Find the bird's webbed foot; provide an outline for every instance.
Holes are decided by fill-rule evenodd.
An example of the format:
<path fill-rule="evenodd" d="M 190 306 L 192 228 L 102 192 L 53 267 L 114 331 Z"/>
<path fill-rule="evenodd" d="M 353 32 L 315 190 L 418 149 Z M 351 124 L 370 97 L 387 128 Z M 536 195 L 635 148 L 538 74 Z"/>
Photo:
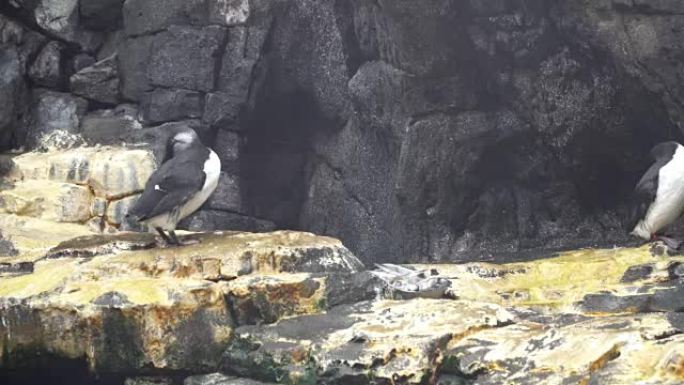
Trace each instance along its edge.
<path fill-rule="evenodd" d="M 672 251 L 678 251 L 680 248 L 682 244 L 682 240 L 680 240 L 673 238 L 665 236 L 661 236 L 657 235 L 654 239 L 661 241 Z"/>
<path fill-rule="evenodd" d="M 189 239 L 179 240 L 177 236 L 173 230 L 168 232 L 172 241 L 175 245 L 180 246 L 185 246 L 194 245 L 199 243 L 201 242 L 197 239 Z"/>

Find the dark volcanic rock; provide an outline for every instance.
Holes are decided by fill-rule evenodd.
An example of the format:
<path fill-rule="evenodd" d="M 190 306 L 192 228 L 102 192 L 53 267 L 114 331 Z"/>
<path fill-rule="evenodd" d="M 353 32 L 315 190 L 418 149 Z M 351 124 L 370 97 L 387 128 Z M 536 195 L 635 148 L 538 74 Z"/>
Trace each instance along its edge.
<path fill-rule="evenodd" d="M 56 41 L 52 41 L 45 45 L 31 65 L 29 72 L 30 79 L 37 85 L 52 88 L 58 88 L 61 84 L 63 80 L 63 76 L 64 72 L 62 66 L 62 48 L 60 43 Z"/>
<path fill-rule="evenodd" d="M 79 0 L 81 23 L 87 28 L 93 30 L 114 30 L 120 28 L 122 17 L 122 7 L 125 0 Z"/>
<path fill-rule="evenodd" d="M 152 90 L 147 77 L 146 70 L 148 66 L 153 45 L 155 43 L 157 36 L 142 36 L 135 38 L 127 39 L 122 43 L 117 55 L 121 80 L 121 92 L 123 97 L 129 100 L 139 101 L 145 91 Z"/>
<path fill-rule="evenodd" d="M 109 110 L 100 110 L 92 112 L 84 116 L 81 121 L 81 133 L 86 142 L 91 145 L 102 144 L 121 144 L 126 137 L 131 131 L 142 129 L 142 125 L 138 120 L 138 111 L 136 106 L 132 105 L 120 105 L 113 109 Z"/>
<path fill-rule="evenodd" d="M 193 118 L 200 118 L 202 115 L 202 94 L 198 92 L 185 90 L 177 90 L 157 89 L 147 93 L 143 96 L 141 108 L 144 120 L 150 123 L 156 123 Z"/>
<path fill-rule="evenodd" d="M 241 181 L 239 176 L 224 172 L 222 172 L 216 189 L 204 205 L 204 207 L 211 209 L 239 213 L 246 213 L 246 209 L 241 196 Z"/>
<path fill-rule="evenodd" d="M 182 221 L 180 225 L 191 231 L 231 230 L 236 231 L 261 232 L 273 231 L 277 228 L 274 223 L 270 221 L 230 212 L 214 210 L 200 210 Z"/>
<path fill-rule="evenodd" d="M 71 91 L 75 94 L 101 103 L 110 104 L 116 104 L 119 100 L 119 79 L 116 55 L 112 56 L 97 62 L 90 66 L 82 69 L 70 77 L 70 85 Z"/>
<path fill-rule="evenodd" d="M 147 70 L 147 76 L 151 85 L 179 88 L 200 91 L 211 91 L 214 87 L 215 69 L 220 48 L 223 46 L 226 35 L 226 29 L 215 25 L 201 28 L 172 26 L 167 31 L 155 36 L 155 48 L 151 56 Z"/>
<path fill-rule="evenodd" d="M 18 54 L 15 49 L 7 48 L 3 47 L 0 51 L 0 149 L 7 149 L 10 145 L 16 129 L 17 119 L 26 108 L 26 86 L 23 77 L 23 72 Z"/>
<path fill-rule="evenodd" d="M 85 112 L 88 104 L 86 100 L 67 93 L 63 93 L 40 89 L 34 90 L 33 101 L 33 109 L 31 113 L 31 124 L 28 139 L 29 145 L 33 146 L 37 145 L 43 136 L 55 131 L 62 131 L 68 133 L 78 133 L 81 119 Z"/>

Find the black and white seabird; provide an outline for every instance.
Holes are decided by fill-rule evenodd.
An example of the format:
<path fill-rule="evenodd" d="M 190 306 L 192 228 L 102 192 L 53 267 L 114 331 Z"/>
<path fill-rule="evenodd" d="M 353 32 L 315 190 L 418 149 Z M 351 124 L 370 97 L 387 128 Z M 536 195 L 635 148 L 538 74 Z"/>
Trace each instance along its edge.
<path fill-rule="evenodd" d="M 663 236 L 660 231 L 677 220 L 684 211 L 684 147 L 677 142 L 669 141 L 654 146 L 650 153 L 655 162 L 646 172 L 636 186 L 634 194 L 634 202 L 631 213 L 630 229 L 632 235 L 648 240 L 662 240 L 670 248 L 677 249 L 682 242 Z"/>
<path fill-rule="evenodd" d="M 155 229 L 168 244 L 179 245 L 180 243 L 174 231 L 178 222 L 198 209 L 210 196 L 217 187 L 221 166 L 219 158 L 215 152 L 202 144 L 196 132 L 189 128 L 170 136 L 167 142 L 165 157 L 159 169 L 152 174 L 146 183 L 144 191 L 133 207 L 128 211 L 127 216 L 148 226 L 150 230 Z M 169 231 L 168 237 L 164 231 Z"/>

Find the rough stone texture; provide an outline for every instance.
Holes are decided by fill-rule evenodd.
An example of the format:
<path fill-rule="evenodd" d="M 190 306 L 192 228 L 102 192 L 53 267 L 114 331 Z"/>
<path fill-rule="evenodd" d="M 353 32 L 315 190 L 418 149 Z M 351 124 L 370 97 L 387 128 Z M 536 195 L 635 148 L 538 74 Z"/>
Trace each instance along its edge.
<path fill-rule="evenodd" d="M 15 126 L 18 122 L 17 117 L 21 115 L 26 109 L 27 100 L 26 87 L 23 77 L 23 72 L 18 52 L 14 49 L 7 47 L 3 44 L 3 48 L 0 53 L 0 148 L 6 149 L 14 144 L 12 139 L 18 134 Z"/>
<path fill-rule="evenodd" d="M 216 55 L 218 54 L 226 35 L 226 29 L 216 26 L 210 26 L 202 28 L 171 26 L 168 31 L 155 36 L 155 47 L 147 67 L 147 77 L 152 85 L 202 91 L 209 91 L 214 88 Z"/>
<path fill-rule="evenodd" d="M 142 125 L 139 120 L 139 113 L 137 107 L 133 105 L 124 104 L 120 105 L 113 109 L 94 111 L 84 116 L 81 121 L 81 134 L 86 142 L 91 145 L 101 144 L 104 145 L 120 145 L 126 142 L 125 139 L 130 136 L 131 132 L 142 129 Z"/>
<path fill-rule="evenodd" d="M 87 51 L 91 51 L 95 49 L 99 43 L 99 36 L 82 28 L 79 22 L 79 0 L 64 0 L 60 1 L 44 0 L 31 1 L 23 0 L 11 2 L 10 7 L 17 3 L 20 10 L 26 13 L 39 28 L 47 34 L 53 35 L 68 42 L 76 44 L 82 49 Z"/>
<path fill-rule="evenodd" d="M 144 94 L 141 104 L 142 108 L 142 116 L 146 122 L 153 124 L 170 121 L 174 121 L 192 118 L 198 118 L 202 117 L 202 100 L 203 96 L 199 92 L 184 90 L 175 90 L 158 89 Z"/>
<path fill-rule="evenodd" d="M 62 47 L 60 43 L 56 41 L 51 41 L 44 46 L 29 69 L 28 74 L 32 81 L 38 86 L 56 88 L 60 86 L 63 81 L 63 76 L 65 72 L 62 67 Z"/>
<path fill-rule="evenodd" d="M 222 171 L 232 174 L 238 174 L 240 170 L 241 149 L 243 141 L 238 133 L 226 130 L 219 130 L 216 136 L 215 143 L 213 147 L 221 161 Z"/>
<path fill-rule="evenodd" d="M 125 0 L 79 0 L 81 23 L 87 28 L 93 30 L 112 30 L 117 29 L 121 26 L 122 20 L 122 7 Z"/>
<path fill-rule="evenodd" d="M 106 104 L 116 104 L 120 101 L 119 94 L 119 79 L 116 55 L 111 56 L 99 61 L 88 67 L 82 69 L 70 77 L 70 88 L 73 93 L 91 100 Z"/>
<path fill-rule="evenodd" d="M 48 135 L 54 131 L 64 131 L 68 133 L 78 133 L 81 118 L 84 114 L 88 104 L 86 100 L 67 93 L 56 92 L 42 89 L 34 90 L 31 121 L 28 137 L 28 143 L 35 146 L 39 144 L 43 135 Z"/>
<path fill-rule="evenodd" d="M 109 224 L 116 225 L 121 225 L 125 220 L 125 216 L 128 210 L 134 205 L 137 200 L 139 196 L 135 195 L 131 196 L 117 200 L 111 201 L 108 203 L 107 208 L 105 215 L 106 220 Z"/>
<path fill-rule="evenodd" d="M 238 176 L 223 172 L 220 175 L 216 189 L 204 205 L 205 208 L 216 210 L 247 214 L 247 208 L 242 204 L 243 200 L 241 195 L 240 180 Z"/>
<path fill-rule="evenodd" d="M 14 187 L 0 192 L 0 198 L 3 202 L 4 210 L 10 213 L 25 216 L 29 216 L 57 222 L 84 222 L 90 217 L 89 209 L 92 199 L 92 192 L 86 187 L 65 183 L 30 180 L 16 183 Z"/>
<path fill-rule="evenodd" d="M 182 248 L 129 250 L 135 243 L 148 248 L 152 233 L 135 241 L 124 236 L 90 236 L 68 241 L 57 247 L 61 253 L 35 263 L 31 274 L 1 276 L 0 313 L 5 321 L 0 328 L 3 339 L 0 357 L 0 368 L 25 367 L 29 362 L 18 358 L 31 349 L 70 358 L 85 357 L 93 370 L 99 372 L 119 371 L 129 373 L 148 368 L 185 371 L 215 371 L 236 325 L 230 302 L 223 298 L 240 289 L 236 281 L 227 285 L 222 280 L 235 276 L 245 263 L 249 263 L 253 273 L 265 274 L 281 272 L 350 273 L 362 269 L 363 265 L 336 240 L 305 233 L 283 232 L 261 235 L 244 233 L 187 235 L 200 241 L 198 245 Z M 316 302 L 312 292 L 304 290 L 298 300 L 284 284 L 284 291 L 269 298 L 284 301 L 278 315 L 283 316 L 318 310 L 316 306 L 305 311 L 305 302 Z M 296 300 L 303 301 L 301 306 L 287 307 Z M 297 282 L 284 274 L 280 280 Z M 261 291 L 252 281 L 243 283 Z M 123 251 L 118 245 L 128 244 L 129 251 Z M 322 283 L 312 289 L 321 294 Z M 306 278 L 302 285 L 309 288 Z"/>
<path fill-rule="evenodd" d="M 217 210 L 203 209 L 186 218 L 180 223 L 181 227 L 186 228 L 191 231 L 210 230 L 223 230 L 246 231 L 258 232 L 271 231 L 278 228 L 273 222 L 266 220 L 236 213 Z"/>

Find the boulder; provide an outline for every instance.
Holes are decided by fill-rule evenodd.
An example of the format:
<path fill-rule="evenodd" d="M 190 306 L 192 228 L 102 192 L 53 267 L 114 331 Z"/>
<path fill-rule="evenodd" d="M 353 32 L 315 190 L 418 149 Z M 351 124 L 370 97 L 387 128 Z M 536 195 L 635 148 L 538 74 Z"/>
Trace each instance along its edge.
<path fill-rule="evenodd" d="M 0 198 L 3 202 L 4 210 L 9 213 L 24 216 L 28 216 L 56 222 L 84 222 L 90 218 L 90 208 L 93 197 L 91 191 L 87 187 L 66 183 L 54 182 L 46 180 L 27 180 L 16 183 L 12 189 L 0 191 Z"/>
<path fill-rule="evenodd" d="M 43 136 L 57 130 L 63 131 L 69 133 L 78 133 L 81 119 L 85 112 L 88 104 L 86 100 L 67 93 L 56 92 L 42 89 L 36 89 L 33 93 L 33 101 L 31 115 L 31 123 L 28 135 L 28 141 L 29 145 L 34 146 L 38 144 Z"/>
<path fill-rule="evenodd" d="M 186 378 L 183 383 L 183 385 L 274 385 L 250 379 L 239 378 L 218 373 L 211 373 L 213 374 L 191 376 Z"/>
<path fill-rule="evenodd" d="M 62 45 L 56 41 L 49 41 L 42 49 L 30 67 L 28 73 L 32 81 L 38 86 L 53 88 L 59 88 L 62 84 L 65 71 L 62 67 Z"/>
<path fill-rule="evenodd" d="M 84 116 L 81 122 L 81 134 L 86 142 L 91 145 L 101 144 L 106 145 L 117 145 L 125 142 L 125 139 L 131 135 L 131 132 L 137 131 L 142 129 L 142 125 L 139 120 L 138 106 L 125 104 L 117 106 L 113 109 L 94 111 Z"/>
<path fill-rule="evenodd" d="M 122 198 L 142 191 L 147 180 L 156 167 L 155 159 L 150 151 L 142 149 L 127 149 L 107 147 L 84 147 L 66 151 L 55 151 L 44 153 L 27 153 L 14 157 L 15 169 L 23 180 L 50 180 L 55 182 L 76 184 L 89 186 L 97 197 L 105 198 L 109 200 Z"/>
<path fill-rule="evenodd" d="M 125 2 L 123 9 L 124 28 L 127 35 L 136 36 L 153 33 L 165 30 L 174 25 L 210 25 L 233 26 L 245 23 L 250 14 L 250 6 L 248 0 L 191 0 L 187 1 L 143 0 L 130 0 Z"/>
<path fill-rule="evenodd" d="M 202 117 L 202 101 L 203 97 L 201 93 L 193 91 L 174 89 L 155 89 L 155 90 L 144 94 L 141 104 L 142 114 L 145 121 L 152 124 L 170 121 L 174 121 Z"/>
<path fill-rule="evenodd" d="M 125 0 L 80 0 L 79 4 L 80 14 L 80 21 L 83 26 L 91 30 L 103 30 L 107 31 L 120 29 L 122 22 L 122 7 Z"/>
<path fill-rule="evenodd" d="M 146 71 L 149 64 L 153 45 L 157 45 L 158 36 L 142 36 L 134 38 L 130 38 L 121 43 L 119 49 L 111 48 L 107 50 L 114 52 L 118 51 L 117 57 L 121 80 L 121 94 L 126 100 L 135 101 L 140 101 L 144 92 L 152 89 L 148 80 Z M 113 44 L 117 44 L 116 40 Z"/>
<path fill-rule="evenodd" d="M 119 84 L 120 82 L 118 72 L 116 54 L 99 61 L 88 67 L 82 69 L 70 77 L 70 88 L 73 93 L 91 100 L 105 104 L 116 104 L 120 101 L 119 92 Z"/>
<path fill-rule="evenodd" d="M 243 200 L 241 194 L 241 181 L 238 176 L 224 172 L 221 172 L 219 179 L 218 184 L 215 190 L 204 205 L 204 207 L 209 209 L 234 212 L 235 213 L 246 213 L 247 209 L 243 203 Z"/>
<path fill-rule="evenodd" d="M 67 42 L 78 44 L 80 48 L 86 51 L 94 51 L 100 43 L 100 38 L 98 35 L 83 29 L 79 22 L 79 0 L 63 0 L 59 1 L 43 0 L 32 1 L 22 0 L 13 2 L 30 14 L 39 28 Z"/>
<path fill-rule="evenodd" d="M 226 28 L 211 26 L 199 28 L 193 27 L 171 26 L 168 30 L 155 36 L 155 46 L 146 67 L 146 73 L 151 85 L 178 88 L 205 92 L 213 89 L 215 85 L 215 68 L 218 64 L 216 58 L 226 39 Z"/>

